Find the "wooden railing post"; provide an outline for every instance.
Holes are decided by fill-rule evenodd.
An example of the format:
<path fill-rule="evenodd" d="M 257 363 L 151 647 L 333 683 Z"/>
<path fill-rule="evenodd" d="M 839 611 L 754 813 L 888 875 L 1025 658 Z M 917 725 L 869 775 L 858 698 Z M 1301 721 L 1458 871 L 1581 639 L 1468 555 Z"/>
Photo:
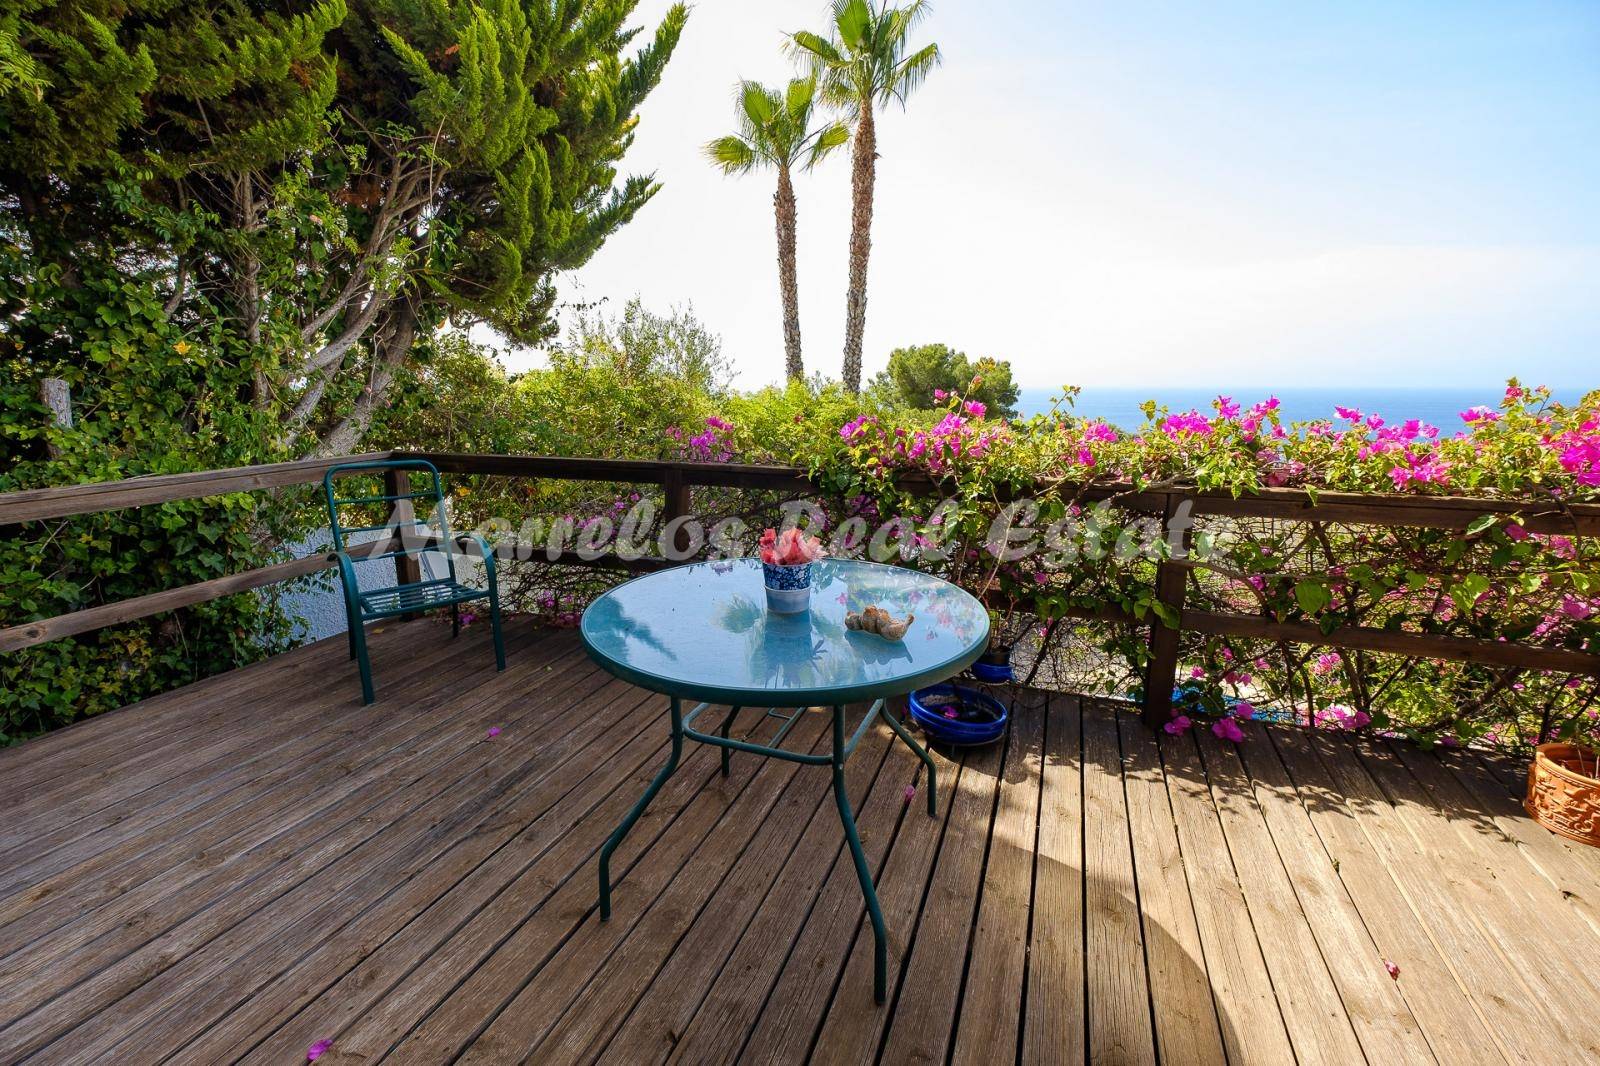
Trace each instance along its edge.
<path fill-rule="evenodd" d="M 674 520 L 689 516 L 692 512 L 692 488 L 682 469 L 676 466 L 670 466 L 663 471 L 662 482 L 665 494 L 663 529 L 667 528 Z M 690 551 L 692 543 L 685 523 L 674 530 L 671 551 L 680 561 Z"/>
<path fill-rule="evenodd" d="M 408 548 L 417 539 L 414 526 L 415 512 L 412 500 L 408 499 L 395 500 L 392 518 L 398 534 L 398 548 Z M 411 554 L 399 554 L 394 557 L 396 579 L 398 584 L 405 585 L 421 581 L 420 556 Z M 392 468 L 384 471 L 385 493 L 392 496 L 410 495 L 411 490 L 410 471 Z M 414 613 L 401 616 L 407 621 L 421 616 Z"/>
<path fill-rule="evenodd" d="M 1182 630 L 1169 625 L 1153 613 L 1150 621 L 1149 654 L 1145 676 L 1143 718 L 1146 725 L 1153 730 L 1159 730 L 1171 720 Z M 1181 616 L 1185 595 L 1186 568 L 1169 560 L 1163 560 L 1158 565 L 1155 586 L 1155 600 Z M 1175 513 L 1175 498 L 1168 494 L 1163 509 L 1163 534 L 1167 533 Z M 1184 529 L 1182 543 L 1186 552 L 1190 540 L 1190 530 Z"/>

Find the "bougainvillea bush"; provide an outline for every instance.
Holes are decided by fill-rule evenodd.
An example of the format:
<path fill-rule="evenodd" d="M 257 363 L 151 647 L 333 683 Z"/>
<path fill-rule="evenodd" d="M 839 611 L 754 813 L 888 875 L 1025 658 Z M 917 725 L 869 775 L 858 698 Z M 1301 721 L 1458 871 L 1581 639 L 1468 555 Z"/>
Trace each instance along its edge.
<path fill-rule="evenodd" d="M 1338 407 L 1328 419 L 1285 426 L 1271 397 L 1247 405 L 1220 395 L 1209 412 L 1174 412 L 1150 403 L 1144 425 L 1132 432 L 1071 414 L 1071 389 L 1049 414 L 1008 425 L 988 419 L 982 405 L 949 395 L 937 422 L 923 425 L 868 414 L 851 420 L 794 456 L 853 513 L 909 520 L 907 561 L 928 563 L 1010 607 L 999 618 L 1034 648 L 1035 664 L 1081 688 L 1137 696 L 1146 654 L 1145 634 L 1136 627 L 1084 623 L 1079 616 L 1110 608 L 1164 625 L 1167 609 L 1154 598 L 1155 563 L 1172 555 L 1172 539 L 1159 525 L 1100 501 L 1106 485 L 1255 492 L 1270 487 L 1387 494 L 1472 496 L 1526 503 L 1541 512 L 1600 499 L 1600 391 L 1567 408 L 1513 380 L 1497 404 L 1461 411 L 1456 427 L 1388 422 L 1379 414 Z M 1528 532 L 1513 516 L 1483 516 L 1464 531 L 1210 517 L 1197 520 L 1188 559 L 1187 607 L 1309 623 L 1328 633 L 1347 625 L 1600 651 L 1600 557 L 1593 539 Z M 1337 728 L 1391 730 L 1450 745 L 1476 739 L 1515 747 L 1542 738 L 1600 735 L 1598 679 L 1185 633 L 1176 732 L 1207 717 L 1220 736 L 1239 733 L 1229 719 L 1262 715 Z M 926 477 L 938 481 L 952 502 L 930 512 L 937 499 L 907 485 Z M 1034 531 L 1037 550 L 1014 559 L 1023 526 Z"/>
<path fill-rule="evenodd" d="M 1213 517 L 1198 518 L 1188 540 L 1186 607 L 1306 623 L 1328 632 L 1347 625 L 1600 651 L 1600 561 L 1594 540 L 1528 531 L 1516 520 L 1515 503 L 1542 514 L 1600 499 L 1600 391 L 1566 407 L 1513 381 L 1493 404 L 1464 410 L 1450 427 L 1387 421 L 1378 413 L 1337 407 L 1322 421 L 1285 425 L 1271 396 L 1249 403 L 1220 395 L 1209 411 L 1172 411 L 1150 403 L 1143 426 L 1131 431 L 1074 415 L 1070 389 L 1046 415 L 1006 423 L 963 394 L 936 394 L 934 411 L 888 407 L 817 385 L 692 397 L 655 382 L 585 377 L 578 407 L 566 403 L 567 386 L 548 373 L 498 384 L 496 451 L 594 453 L 552 441 L 550 430 L 574 419 L 602 425 L 611 409 L 632 411 L 624 431 L 596 442 L 607 454 L 713 463 L 788 462 L 807 468 L 819 490 L 804 509 L 784 511 L 788 496 L 729 489 L 695 489 L 694 510 L 704 525 L 744 531 L 703 550 L 752 554 L 760 529 L 795 519 L 822 535 L 832 555 L 867 555 L 937 572 L 989 597 L 1003 639 L 1016 644 L 1023 675 L 1035 683 L 1132 698 L 1141 696 L 1150 625 L 1176 621 L 1155 596 L 1155 569 L 1177 543 L 1157 518 L 1117 507 L 1117 489 L 1206 489 L 1243 495 L 1274 488 L 1411 496 L 1466 496 L 1512 502 L 1513 514 L 1478 519 L 1465 531 Z M 1600 700 L 1596 679 L 1267 641 L 1227 640 L 1185 632 L 1174 731 L 1200 726 L 1232 738 L 1240 717 L 1291 719 L 1328 728 L 1390 730 L 1445 744 L 1479 741 L 1519 747 L 1548 736 L 1595 736 Z M 598 552 L 612 547 L 635 507 L 658 519 L 664 502 L 650 486 L 456 477 L 457 526 L 484 525 L 491 536 Z M 620 578 L 616 572 L 550 564 L 539 554 L 504 570 L 518 606 L 559 624 L 573 624 L 590 598 Z M 440 410 L 459 413 L 473 402 L 442 380 L 426 391 Z M 437 448 L 438 425 L 415 435 L 399 424 L 389 444 Z M 1109 612 L 1135 618 L 1139 626 L 1095 620 Z M 442 435 L 470 450 L 458 427 Z M 487 395 L 474 375 L 472 397 Z"/>

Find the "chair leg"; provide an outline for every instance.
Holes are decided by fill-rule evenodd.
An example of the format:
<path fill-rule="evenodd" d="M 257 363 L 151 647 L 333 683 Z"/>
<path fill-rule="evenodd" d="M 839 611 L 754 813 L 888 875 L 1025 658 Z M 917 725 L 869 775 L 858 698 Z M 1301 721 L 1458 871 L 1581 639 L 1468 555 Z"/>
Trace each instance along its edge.
<path fill-rule="evenodd" d="M 375 699 L 371 668 L 365 638 L 364 623 L 358 614 L 353 618 L 349 631 L 353 652 L 358 664 L 364 704 L 371 705 Z"/>
<path fill-rule="evenodd" d="M 452 634 L 453 638 L 458 637 L 460 632 L 461 625 L 460 616 L 460 608 L 458 603 L 451 603 L 452 627 Z"/>
<path fill-rule="evenodd" d="M 498 671 L 503 671 L 506 666 L 501 614 L 496 586 L 491 581 L 490 588 L 490 606 L 492 633 Z"/>

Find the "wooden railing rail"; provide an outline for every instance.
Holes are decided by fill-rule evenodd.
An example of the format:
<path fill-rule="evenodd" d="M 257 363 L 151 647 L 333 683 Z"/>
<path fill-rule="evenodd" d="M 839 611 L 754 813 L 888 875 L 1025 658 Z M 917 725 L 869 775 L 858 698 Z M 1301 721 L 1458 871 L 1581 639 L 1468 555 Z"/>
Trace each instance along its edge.
<path fill-rule="evenodd" d="M 665 523 L 691 514 L 694 487 L 719 487 L 797 493 L 815 489 L 804 470 L 788 466 L 462 453 L 392 451 L 0 494 L 0 526 L 247 491 L 315 484 L 337 463 L 395 458 L 426 458 L 447 474 L 652 484 L 663 489 Z M 1600 537 L 1600 504 L 1522 503 L 1463 497 L 1402 497 L 1268 488 L 1244 497 L 1172 487 L 1139 488 L 1129 485 L 1088 486 L 1080 499 L 1168 518 L 1187 505 L 1190 514 L 1397 527 L 1465 529 L 1484 515 L 1513 516 L 1531 532 L 1581 537 Z M 1169 716 L 1181 631 L 1600 676 L 1600 655 L 1584 651 L 1411 632 L 1345 626 L 1326 634 L 1314 625 L 1255 616 L 1200 611 L 1184 608 L 1184 565 L 1167 563 L 1158 567 L 1156 596 L 1180 618 L 1179 628 L 1150 624 L 1150 665 L 1146 679 L 1145 720 L 1157 726 Z M 330 556 L 318 554 L 0 630 L 0 652 L 9 652 L 311 574 L 331 566 Z M 557 563 L 645 572 L 672 564 L 658 557 L 622 558 L 610 553 L 589 559 L 569 549 L 548 556 L 543 547 L 509 540 L 496 545 L 496 555 L 508 560 L 537 556 Z M 1110 624 L 1149 625 L 1147 621 L 1108 608 L 1071 614 Z M 927 478 L 905 478 L 902 488 L 935 496 L 953 491 L 951 484 Z"/>

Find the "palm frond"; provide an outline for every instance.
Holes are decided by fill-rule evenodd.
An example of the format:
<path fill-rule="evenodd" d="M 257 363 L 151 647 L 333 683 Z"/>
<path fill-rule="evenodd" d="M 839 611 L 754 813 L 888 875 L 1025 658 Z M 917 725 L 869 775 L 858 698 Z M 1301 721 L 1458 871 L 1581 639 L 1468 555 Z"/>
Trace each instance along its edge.
<path fill-rule="evenodd" d="M 741 111 L 754 129 L 764 129 L 770 125 L 780 104 L 776 94 L 759 83 L 752 81 L 745 81 L 740 84 L 739 101 Z"/>
<path fill-rule="evenodd" d="M 709 161 L 720 168 L 726 174 L 740 174 L 750 172 L 761 160 L 761 155 L 754 146 L 741 137 L 729 135 L 715 139 L 704 146 L 704 153 Z"/>
<path fill-rule="evenodd" d="M 940 64 L 942 57 L 937 44 L 930 44 L 900 61 L 894 68 L 885 86 L 884 100 L 895 99 L 904 107 L 908 96 L 923 83 L 932 69 Z"/>
<path fill-rule="evenodd" d="M 789 36 L 789 48 L 796 54 L 802 57 L 809 56 L 827 65 L 841 65 L 846 61 L 834 43 L 812 32 L 803 30 L 795 32 Z"/>
<path fill-rule="evenodd" d="M 813 136 L 803 166 L 803 170 L 810 170 L 836 149 L 849 142 L 850 136 L 850 127 L 842 122 L 833 122 L 817 131 Z"/>
<path fill-rule="evenodd" d="M 789 80 L 785 95 L 784 108 L 790 120 L 803 129 L 807 125 L 817 89 L 817 76 L 813 74 Z"/>
<path fill-rule="evenodd" d="M 880 19 L 875 18 L 875 13 L 865 0 L 836 0 L 834 7 L 834 22 L 838 40 L 849 51 L 861 51 L 866 47 L 875 30 Z"/>

